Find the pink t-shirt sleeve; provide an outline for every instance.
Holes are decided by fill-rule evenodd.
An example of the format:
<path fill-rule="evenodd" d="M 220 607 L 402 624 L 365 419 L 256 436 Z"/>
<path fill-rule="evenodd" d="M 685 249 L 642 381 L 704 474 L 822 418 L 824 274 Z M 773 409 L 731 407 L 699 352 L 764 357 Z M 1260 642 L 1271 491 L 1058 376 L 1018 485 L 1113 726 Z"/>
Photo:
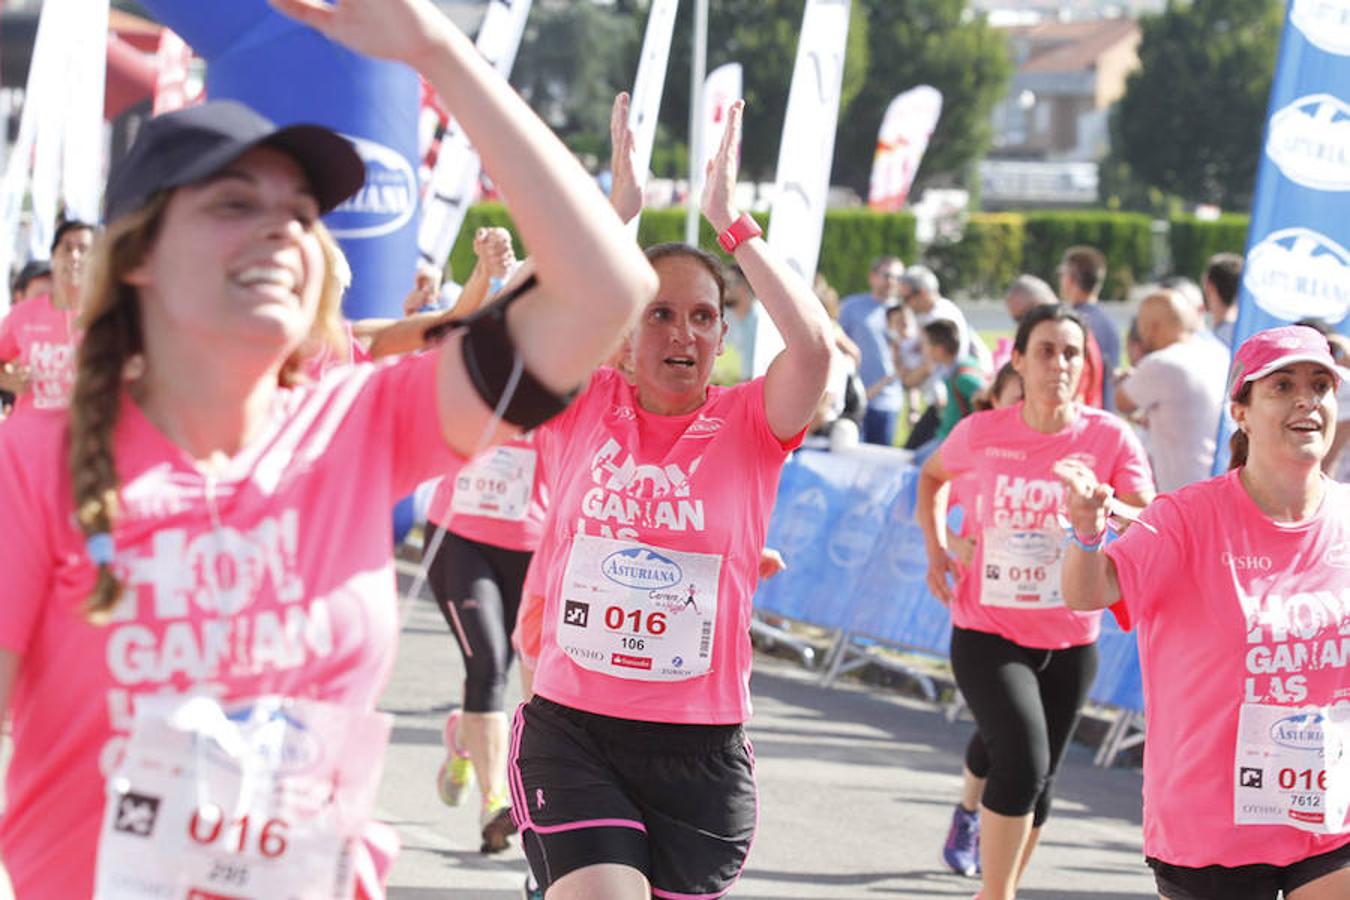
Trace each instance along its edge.
<path fill-rule="evenodd" d="M 974 421 L 979 414 L 963 418 L 942 442 L 937 452 L 943 467 L 950 474 L 957 475 L 968 471 L 975 466 L 975 458 L 972 448 L 972 434 L 975 428 Z"/>
<path fill-rule="evenodd" d="M 777 437 L 768 422 L 765 394 L 766 381 L 764 377 L 759 377 L 750 382 L 745 388 L 749 393 L 745 406 L 750 418 L 754 420 L 756 430 L 772 454 L 783 454 L 790 453 L 801 446 L 809 425 L 802 428 L 799 432 L 784 440 Z"/>
<path fill-rule="evenodd" d="M 64 455 L 59 448 L 43 448 L 50 441 L 34 440 L 31 425 L 45 423 L 46 416 L 35 419 L 21 417 L 10 420 L 0 430 L 0 508 L 5 512 L 0 518 L 0 572 L 4 572 L 4 589 L 0 597 L 0 648 L 22 654 L 26 652 L 50 589 L 49 581 L 53 570 L 50 515 L 41 501 L 44 491 L 35 482 L 37 472 L 34 466 L 24 466 L 23 459 L 46 459 L 48 450 Z M 45 486 L 51 491 L 62 490 L 57 484 Z"/>
<path fill-rule="evenodd" d="M 1117 581 L 1122 599 L 1128 612 L 1128 623 L 1136 624 L 1153 613 L 1159 598 L 1159 590 L 1174 584 L 1188 557 L 1189 534 L 1174 495 L 1163 495 L 1152 502 L 1141 515 L 1141 522 L 1155 528 L 1156 534 L 1135 523 L 1119 539 L 1108 544 L 1105 551 L 1116 567 Z"/>

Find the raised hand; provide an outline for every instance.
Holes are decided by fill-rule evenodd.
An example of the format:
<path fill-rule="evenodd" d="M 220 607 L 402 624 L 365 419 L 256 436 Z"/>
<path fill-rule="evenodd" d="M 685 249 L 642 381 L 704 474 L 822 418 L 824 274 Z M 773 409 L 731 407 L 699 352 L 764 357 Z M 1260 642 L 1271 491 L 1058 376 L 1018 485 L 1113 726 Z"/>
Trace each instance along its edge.
<path fill-rule="evenodd" d="M 628 222 L 640 214 L 643 204 L 642 178 L 636 170 L 635 136 L 628 124 L 630 101 L 629 93 L 620 92 L 615 98 L 612 108 L 610 124 L 612 185 L 610 195 L 610 203 L 622 221 Z"/>
<path fill-rule="evenodd" d="M 436 37 L 454 26 L 429 0 L 289 0 L 268 0 L 279 12 L 314 28 L 323 34 L 355 51 L 369 56 L 415 64 L 418 58 L 436 42 Z"/>
<path fill-rule="evenodd" d="M 489 278 L 507 279 L 516 263 L 516 258 L 510 232 L 503 227 L 493 226 L 480 228 L 476 231 L 473 244 L 475 254 Z"/>
<path fill-rule="evenodd" d="M 707 164 L 701 207 L 706 218 L 719 233 L 731 225 L 739 216 L 735 202 L 735 193 L 738 174 L 742 119 L 744 100 L 737 100 L 729 107 L 726 127 L 717 153 Z"/>

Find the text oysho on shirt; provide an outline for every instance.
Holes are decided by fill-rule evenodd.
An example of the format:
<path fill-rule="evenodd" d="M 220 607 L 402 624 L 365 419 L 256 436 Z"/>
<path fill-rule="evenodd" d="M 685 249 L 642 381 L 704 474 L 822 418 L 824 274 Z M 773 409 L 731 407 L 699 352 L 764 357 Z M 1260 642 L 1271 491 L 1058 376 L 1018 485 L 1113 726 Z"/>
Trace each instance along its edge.
<path fill-rule="evenodd" d="M 1057 572 L 1036 572 L 1042 558 L 1064 545 L 1065 535 L 1057 517 L 1064 511 L 1063 486 L 1051 469 L 1060 459 L 1077 458 L 1120 495 L 1152 489 L 1152 479 L 1145 453 L 1133 433 L 1115 416 L 1079 405 L 1073 423 L 1053 435 L 1033 431 L 1022 419 L 1022 403 L 1005 408 L 976 413 L 960 421 L 937 451 L 946 471 L 970 480 L 961 492 L 974 508 L 966 510 L 966 523 L 979 534 L 972 564 L 957 585 L 952 610 L 953 623 L 959 627 L 996 634 L 1025 647 L 1057 649 L 1095 642 L 1100 629 L 1100 612 L 1077 612 L 1049 599 L 1046 593 L 1057 590 Z M 1025 579 L 1025 572 L 1010 573 L 1008 561 L 986 562 L 990 534 L 1005 542 L 1014 535 L 1027 560 L 1037 578 Z M 1006 602 L 987 603 L 982 593 L 996 580 L 1037 581 L 1044 591 L 1011 591 Z M 1004 544 L 997 549 L 1004 555 L 1009 548 Z M 996 574 L 989 567 L 993 564 L 1001 567 Z M 1020 609 L 1018 597 L 1028 598 Z"/>
<path fill-rule="evenodd" d="M 642 410 L 634 388 L 614 369 L 601 368 L 570 409 L 535 433 L 549 480 L 551 507 L 535 562 L 545 599 L 542 646 L 534 684 L 536 692 L 558 703 L 602 715 L 674 723 L 725 724 L 744 722 L 750 715 L 749 678 L 752 656 L 748 627 L 759 561 L 783 463 L 802 435 L 781 442 L 770 429 L 765 412 L 763 378 L 729 388 L 709 387 L 706 403 L 686 415 L 664 416 Z M 589 603 L 570 594 L 571 609 L 562 600 L 570 563 L 575 571 L 585 555 L 574 556 L 574 542 L 581 535 L 625 544 L 610 560 L 609 579 L 629 591 L 622 602 Z M 578 665 L 564 644 L 594 628 L 595 621 L 610 624 L 615 635 L 643 642 L 597 661 L 614 673 L 629 668 L 702 671 L 698 676 L 671 682 L 618 677 Z M 702 616 L 709 595 L 717 598 L 706 667 L 683 658 L 655 658 L 647 637 L 664 637 L 672 616 Z M 589 638 L 573 647 L 572 654 L 602 653 Z M 645 587 L 648 609 L 636 609 L 633 592 Z M 715 586 L 691 572 L 715 572 Z M 697 653 L 701 629 L 689 640 Z"/>
<path fill-rule="evenodd" d="M 392 667 L 399 623 L 387 511 L 415 485 L 452 465 L 436 412 L 436 353 L 390 363 L 347 367 L 318 384 L 281 392 L 264 429 L 212 476 L 205 475 L 124 396 L 112 447 L 121 479 L 114 567 L 127 589 L 108 626 L 93 627 L 82 614 L 96 574 L 75 521 L 65 449 L 66 413 L 46 410 L 11 419 L 0 431 L 0 497 L 8 514 L 0 525 L 0 566 L 6 574 L 0 645 L 23 658 L 11 703 L 16 741 L 7 780 L 7 807 L 0 821 L 0 851 L 19 897 L 43 900 L 91 896 L 105 777 L 116 768 L 130 732 L 138 696 L 199 691 L 224 702 L 272 694 L 373 709 Z"/>
<path fill-rule="evenodd" d="M 1323 760 L 1317 744 L 1330 736 L 1350 699 L 1350 486 L 1325 480 L 1326 493 L 1316 514 L 1300 523 L 1277 522 L 1260 511 L 1233 470 L 1158 498 L 1141 517 L 1156 533 L 1135 527 L 1107 548 L 1130 616 L 1137 626 L 1149 726 L 1144 773 L 1144 853 L 1179 866 L 1286 864 L 1350 843 L 1350 822 L 1310 822 L 1321 810 L 1301 808 L 1296 796 L 1316 800 L 1321 788 L 1350 776 L 1347 758 Z M 1282 820 L 1285 824 L 1239 824 L 1239 820 Z M 1245 716 L 1249 729 L 1240 739 L 1239 725 Z M 1339 766 L 1339 777 L 1324 774 L 1329 766 Z M 1303 750 L 1308 763 L 1293 762 Z M 1309 825 L 1339 833 L 1316 833 Z"/>

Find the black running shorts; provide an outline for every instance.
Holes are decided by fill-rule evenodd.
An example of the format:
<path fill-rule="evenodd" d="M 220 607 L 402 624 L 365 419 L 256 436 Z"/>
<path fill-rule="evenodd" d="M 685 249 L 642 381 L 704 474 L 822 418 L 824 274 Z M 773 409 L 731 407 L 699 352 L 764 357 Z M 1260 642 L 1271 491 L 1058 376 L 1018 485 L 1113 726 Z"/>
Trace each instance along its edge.
<path fill-rule="evenodd" d="M 518 709 L 513 725 L 509 778 L 513 812 L 529 862 L 543 889 L 573 871 L 595 864 L 621 864 L 640 870 L 648 878 L 654 898 L 721 897 L 736 883 L 745 862 L 756 829 L 758 812 L 752 750 L 740 725 L 688 725 L 644 722 L 597 715 L 562 706 L 537 695 Z"/>
<path fill-rule="evenodd" d="M 1151 857 L 1147 861 L 1153 869 L 1159 894 L 1169 900 L 1273 900 L 1282 893 L 1286 897 L 1293 891 L 1327 875 L 1350 867 L 1350 842 L 1334 850 L 1285 865 L 1255 864 L 1232 867 L 1216 865 L 1192 868 L 1172 865 Z"/>

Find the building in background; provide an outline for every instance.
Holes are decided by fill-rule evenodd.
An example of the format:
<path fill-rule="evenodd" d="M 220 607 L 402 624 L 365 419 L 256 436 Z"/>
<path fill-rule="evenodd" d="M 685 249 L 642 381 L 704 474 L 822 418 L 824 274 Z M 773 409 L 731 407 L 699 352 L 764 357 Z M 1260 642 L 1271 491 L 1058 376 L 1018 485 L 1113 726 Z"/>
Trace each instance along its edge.
<path fill-rule="evenodd" d="M 1031 25 L 1046 21 L 1064 21 L 1121 17 L 1136 18 L 1144 14 L 1162 12 L 1165 8 L 1168 0 L 970 0 L 969 5 L 974 12 L 986 14 L 994 26 Z"/>
<path fill-rule="evenodd" d="M 994 142 L 989 156 L 980 166 L 982 202 L 988 209 L 1042 205 L 1092 204 L 1098 201 L 1098 164 L 1109 152 L 1109 110 L 1123 95 L 1128 75 L 1139 66 L 1137 51 L 1141 35 L 1138 23 L 1129 17 L 1053 20 L 1005 28 L 1011 56 L 1017 67 L 1006 98 L 994 109 Z"/>

